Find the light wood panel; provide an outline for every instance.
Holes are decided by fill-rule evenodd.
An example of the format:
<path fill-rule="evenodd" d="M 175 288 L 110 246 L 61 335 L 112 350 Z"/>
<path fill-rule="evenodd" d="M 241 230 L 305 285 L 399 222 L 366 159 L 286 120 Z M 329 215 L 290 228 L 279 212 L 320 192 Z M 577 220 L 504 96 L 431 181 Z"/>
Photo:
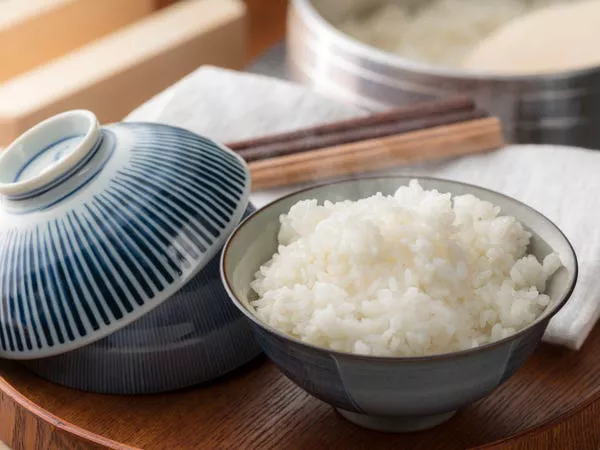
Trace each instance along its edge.
<path fill-rule="evenodd" d="M 154 0 L 9 0 L 0 3 L 0 78 L 0 83 L 27 71 L 35 68 L 112 32 L 141 19 L 155 10 Z"/>
<path fill-rule="evenodd" d="M 209 64 L 236 69 L 242 68 L 246 61 L 247 47 L 246 11 L 244 5 L 234 0 L 189 0 L 175 4 L 52 62 L 4 83 L 0 87 L 0 146 L 5 146 L 29 128 L 48 117 L 66 110 L 82 108 L 92 110 L 102 122 L 118 121 L 132 109 L 203 64 Z"/>

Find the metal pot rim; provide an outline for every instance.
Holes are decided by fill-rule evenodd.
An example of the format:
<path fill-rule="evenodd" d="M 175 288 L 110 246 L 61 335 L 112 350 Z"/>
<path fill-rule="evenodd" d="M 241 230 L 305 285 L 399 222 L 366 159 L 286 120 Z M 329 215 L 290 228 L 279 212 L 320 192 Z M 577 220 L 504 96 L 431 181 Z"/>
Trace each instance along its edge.
<path fill-rule="evenodd" d="M 396 68 L 410 71 L 427 76 L 437 76 L 459 80 L 505 82 L 550 82 L 559 80 L 586 77 L 597 73 L 600 66 L 592 66 L 587 68 L 551 73 L 523 75 L 504 75 L 488 72 L 469 70 L 461 70 L 424 63 L 394 55 L 363 43 L 347 35 L 328 22 L 316 9 L 313 4 L 313 0 L 292 0 L 293 6 L 290 10 L 300 14 L 305 23 L 327 36 L 337 45 L 346 50 L 366 59 L 370 59 L 378 63 Z"/>

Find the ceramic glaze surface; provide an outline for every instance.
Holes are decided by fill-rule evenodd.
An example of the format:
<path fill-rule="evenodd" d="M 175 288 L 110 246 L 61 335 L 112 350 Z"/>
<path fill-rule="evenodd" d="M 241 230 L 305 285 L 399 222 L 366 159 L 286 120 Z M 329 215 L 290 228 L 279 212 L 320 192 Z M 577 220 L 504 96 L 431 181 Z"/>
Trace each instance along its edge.
<path fill-rule="evenodd" d="M 80 134 L 73 136 L 69 136 L 52 144 L 48 147 L 43 149 L 26 163 L 15 176 L 14 181 L 16 182 L 28 180 L 43 173 L 46 168 L 62 159 L 80 145 L 83 138 Z"/>
<path fill-rule="evenodd" d="M 379 430 L 396 432 L 415 431 L 429 428 L 449 419 L 455 411 L 483 397 L 509 378 L 526 360 L 538 345 L 550 319 L 565 303 L 573 291 L 577 278 L 577 260 L 572 247 L 560 230 L 544 216 L 518 201 L 486 189 L 455 182 L 430 178 L 419 178 L 420 185 L 427 190 L 435 189 L 455 195 L 471 194 L 501 207 L 502 213 L 518 218 L 533 234 L 528 251 L 539 259 L 556 250 L 564 265 L 549 280 L 546 291 L 552 301 L 543 314 L 531 325 L 512 336 L 474 349 L 442 355 L 410 358 L 375 357 L 336 352 L 306 344 L 267 325 L 256 317 L 251 301 L 256 297 L 249 286 L 260 266 L 269 260 L 278 249 L 279 215 L 287 213 L 293 205 L 302 200 L 332 201 L 357 200 L 380 192 L 385 195 L 393 194 L 399 186 L 408 184 L 411 178 L 398 176 L 349 180 L 312 188 L 285 197 L 263 208 L 240 225 L 232 235 L 224 248 L 221 265 L 222 278 L 233 302 L 252 324 L 259 344 L 285 375 L 312 395 L 336 407 L 344 417 L 364 427 Z"/>
<path fill-rule="evenodd" d="M 25 362 L 28 368 L 38 375 L 55 383 L 72 388 L 104 394 L 146 394 L 164 392 L 183 388 L 214 379 L 235 369 L 251 360 L 262 352 L 253 337 L 251 328 L 245 319 L 228 299 L 219 274 L 219 254 L 217 254 L 193 279 L 159 306 L 134 322 L 104 338 L 78 349 L 56 356 Z M 244 215 L 249 215 L 254 209 L 250 204 Z"/>
<path fill-rule="evenodd" d="M 0 159 L 0 193 L 4 194 L 0 211 L 0 290 L 2 297 L 0 320 L 0 358 L 29 359 L 59 354 L 93 342 L 129 324 L 161 303 L 184 285 L 217 254 L 227 236 L 240 219 L 247 205 L 250 183 L 246 164 L 232 152 L 186 130 L 158 124 L 122 123 L 99 128 L 97 132 L 68 134 L 69 120 L 56 116 L 53 139 L 48 143 L 48 127 L 34 130 L 6 150 Z M 88 146 L 82 152 L 82 142 Z"/>

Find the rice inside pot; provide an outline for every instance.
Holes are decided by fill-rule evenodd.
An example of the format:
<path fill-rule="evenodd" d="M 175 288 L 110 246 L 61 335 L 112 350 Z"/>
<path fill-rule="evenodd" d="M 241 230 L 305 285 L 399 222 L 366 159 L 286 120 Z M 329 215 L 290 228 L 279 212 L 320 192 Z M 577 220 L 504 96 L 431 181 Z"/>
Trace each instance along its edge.
<path fill-rule="evenodd" d="M 468 349 L 512 335 L 534 321 L 549 304 L 549 297 L 543 294 L 547 280 L 561 265 L 557 254 L 548 255 L 542 263 L 526 252 L 531 236 L 515 218 L 500 215 L 500 208 L 470 195 L 458 196 L 425 190 L 414 179 L 409 185 L 399 188 L 393 196 L 377 195 L 354 202 L 348 201 L 318 205 L 316 200 L 301 201 L 280 217 L 279 250 L 257 273 L 252 287 L 259 297 L 253 303 L 257 316 L 268 325 L 310 344 L 338 351 L 377 356 L 424 356 Z"/>
<path fill-rule="evenodd" d="M 519 17 L 547 6 L 563 3 L 570 3 L 563 0 L 430 0 L 423 2 L 416 8 L 409 2 L 387 2 L 363 15 L 357 15 L 333 24 L 341 31 L 366 44 L 403 57 L 431 64 L 453 67 L 460 67 L 463 58 L 480 42 L 502 26 Z"/>

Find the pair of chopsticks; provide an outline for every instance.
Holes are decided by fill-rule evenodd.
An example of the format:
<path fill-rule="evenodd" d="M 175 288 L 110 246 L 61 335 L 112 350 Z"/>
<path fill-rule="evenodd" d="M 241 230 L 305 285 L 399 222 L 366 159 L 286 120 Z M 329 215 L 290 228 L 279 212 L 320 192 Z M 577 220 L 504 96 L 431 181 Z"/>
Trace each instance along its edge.
<path fill-rule="evenodd" d="M 377 113 L 361 118 L 346 120 L 290 132 L 227 144 L 248 162 L 252 178 L 253 191 L 332 178 L 396 167 L 401 165 L 493 150 L 504 145 L 501 123 L 497 118 L 489 117 L 475 106 L 473 101 L 463 97 L 423 103 L 399 109 Z"/>

